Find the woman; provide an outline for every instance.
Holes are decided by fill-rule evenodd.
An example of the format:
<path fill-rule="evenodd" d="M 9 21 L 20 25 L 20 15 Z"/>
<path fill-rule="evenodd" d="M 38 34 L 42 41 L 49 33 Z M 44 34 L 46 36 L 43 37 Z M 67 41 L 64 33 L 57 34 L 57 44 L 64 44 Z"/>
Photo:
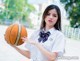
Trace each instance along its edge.
<path fill-rule="evenodd" d="M 26 51 L 22 50 L 19 48 L 15 46 L 13 46 L 19 53 L 20 51 L 20 53 L 30 59 L 28 60 L 31 61 L 56 61 L 57 59 L 57 57 L 62 56 L 64 52 L 65 44 L 64 36 L 62 32 L 61 31 L 61 17 L 60 8 L 59 10 L 58 6 L 54 5 L 49 5 L 45 10 L 43 14 L 41 25 L 40 29 L 34 32 L 30 38 L 30 39 L 25 38 L 27 37 L 22 37 L 22 39 L 25 43 L 26 41 L 26 45 L 25 45 L 28 50 Z"/>

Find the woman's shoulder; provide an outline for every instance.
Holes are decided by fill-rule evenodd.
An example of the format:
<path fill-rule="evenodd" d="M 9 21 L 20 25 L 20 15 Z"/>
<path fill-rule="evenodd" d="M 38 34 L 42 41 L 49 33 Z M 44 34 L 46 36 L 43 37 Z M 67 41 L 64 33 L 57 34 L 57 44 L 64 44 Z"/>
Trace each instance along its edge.
<path fill-rule="evenodd" d="M 62 31 L 56 30 L 56 34 L 59 36 L 64 36 L 64 33 Z"/>
<path fill-rule="evenodd" d="M 34 38 L 38 35 L 39 31 L 38 29 L 33 29 L 29 34 L 29 38 Z"/>
<path fill-rule="evenodd" d="M 59 40 L 61 42 L 65 42 L 65 36 L 63 32 L 58 30 L 56 30 L 56 39 L 59 43 Z"/>
<path fill-rule="evenodd" d="M 35 29 L 34 31 L 33 29 L 32 35 L 37 35 L 39 33 L 40 29 Z"/>
<path fill-rule="evenodd" d="M 35 33 L 39 33 L 40 29 L 36 29 L 32 32 Z"/>

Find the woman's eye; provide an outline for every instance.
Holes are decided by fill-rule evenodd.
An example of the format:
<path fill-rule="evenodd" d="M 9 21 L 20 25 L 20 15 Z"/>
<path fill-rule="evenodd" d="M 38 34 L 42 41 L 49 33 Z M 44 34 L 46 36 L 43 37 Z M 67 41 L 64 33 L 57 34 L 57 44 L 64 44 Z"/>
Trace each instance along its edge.
<path fill-rule="evenodd" d="M 55 15 L 53 15 L 53 17 L 58 17 Z"/>
<path fill-rule="evenodd" d="M 50 13 L 46 14 L 49 15 L 50 15 Z"/>

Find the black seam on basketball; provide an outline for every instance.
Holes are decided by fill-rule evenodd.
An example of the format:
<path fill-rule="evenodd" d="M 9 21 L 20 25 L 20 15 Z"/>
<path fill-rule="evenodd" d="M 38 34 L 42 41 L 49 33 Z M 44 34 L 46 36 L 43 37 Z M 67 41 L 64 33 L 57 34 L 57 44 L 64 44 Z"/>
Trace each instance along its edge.
<path fill-rule="evenodd" d="M 12 26 L 10 31 L 9 38 L 10 43 L 11 43 L 10 36 L 12 30 L 14 26 L 14 25 L 14 24 L 10 26 Z"/>

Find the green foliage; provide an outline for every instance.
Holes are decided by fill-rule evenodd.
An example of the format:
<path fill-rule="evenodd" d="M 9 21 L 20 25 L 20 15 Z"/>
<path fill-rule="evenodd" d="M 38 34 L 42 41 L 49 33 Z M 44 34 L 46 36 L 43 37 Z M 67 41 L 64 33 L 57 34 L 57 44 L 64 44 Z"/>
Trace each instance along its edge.
<path fill-rule="evenodd" d="M 68 14 L 69 14 L 68 17 L 70 20 L 71 27 L 77 27 L 75 26 L 80 27 L 80 0 L 60 0 L 61 2 L 65 4 L 65 8 Z M 76 24 L 77 24 L 77 25 L 76 26 Z"/>
<path fill-rule="evenodd" d="M 17 20 L 28 21 L 28 18 L 30 17 L 28 17 L 31 12 L 35 10 L 34 6 L 27 3 L 27 0 L 4 0 L 5 8 L 2 12 L 1 14 L 0 12 L 0 19 L 4 20 L 8 19 L 14 21 L 12 20 Z"/>

